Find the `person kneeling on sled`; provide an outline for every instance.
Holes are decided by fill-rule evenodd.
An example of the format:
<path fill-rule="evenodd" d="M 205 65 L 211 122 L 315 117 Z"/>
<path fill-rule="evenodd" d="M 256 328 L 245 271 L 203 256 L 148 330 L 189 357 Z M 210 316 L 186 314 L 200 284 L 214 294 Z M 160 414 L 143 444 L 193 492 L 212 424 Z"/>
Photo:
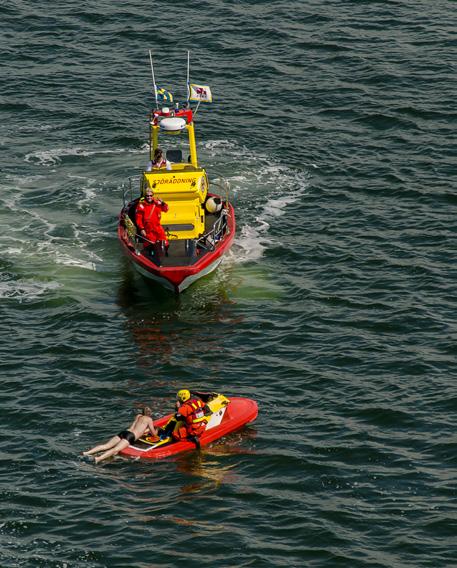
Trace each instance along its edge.
<path fill-rule="evenodd" d="M 203 434 L 206 427 L 208 419 L 206 415 L 206 406 L 204 402 L 198 398 L 191 395 L 190 391 L 186 389 L 180 389 L 177 394 L 177 400 L 176 405 L 177 411 L 171 421 L 164 428 L 163 434 L 171 434 L 172 438 L 176 441 L 188 439 L 194 443 L 199 450 L 200 447 L 199 437 Z"/>
<path fill-rule="evenodd" d="M 166 251 L 168 248 L 168 241 L 164 230 L 160 223 L 161 217 L 161 212 L 168 212 L 168 205 L 163 201 L 154 197 L 153 190 L 148 188 L 145 193 L 145 197 L 140 200 L 137 205 L 135 215 L 135 220 L 140 236 L 145 238 L 145 248 L 151 246 L 156 249 L 163 243 Z"/>

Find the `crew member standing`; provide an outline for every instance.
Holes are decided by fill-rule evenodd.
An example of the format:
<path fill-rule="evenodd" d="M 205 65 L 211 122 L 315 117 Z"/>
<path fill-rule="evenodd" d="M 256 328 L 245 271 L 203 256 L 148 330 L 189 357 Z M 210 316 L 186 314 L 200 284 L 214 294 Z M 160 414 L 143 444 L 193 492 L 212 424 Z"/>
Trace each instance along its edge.
<path fill-rule="evenodd" d="M 168 241 L 164 230 L 160 223 L 161 219 L 161 212 L 168 212 L 168 205 L 162 200 L 155 198 L 151 189 L 147 189 L 144 198 L 140 199 L 136 208 L 135 219 L 139 234 L 147 239 L 145 247 L 161 241 L 168 248 Z"/>

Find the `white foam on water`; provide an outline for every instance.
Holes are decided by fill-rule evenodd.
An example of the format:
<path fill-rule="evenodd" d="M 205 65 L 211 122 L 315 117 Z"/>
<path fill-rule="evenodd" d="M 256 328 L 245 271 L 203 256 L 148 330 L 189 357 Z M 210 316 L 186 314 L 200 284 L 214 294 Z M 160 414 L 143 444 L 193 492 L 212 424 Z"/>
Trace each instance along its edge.
<path fill-rule="evenodd" d="M 69 174 L 67 178 L 72 179 L 89 183 L 96 183 L 97 181 L 97 180 L 93 178 L 89 178 L 84 176 L 79 175 Z"/>
<path fill-rule="evenodd" d="M 270 226 L 280 217 L 285 215 L 288 207 L 301 200 L 309 185 L 309 174 L 275 162 L 274 158 L 254 152 L 248 149 L 237 147 L 233 144 L 225 144 L 226 141 L 213 141 L 211 148 L 225 150 L 221 155 L 221 161 L 242 155 L 243 159 L 241 165 L 242 171 L 227 177 L 231 187 L 231 193 L 241 203 L 234 203 L 237 211 L 249 204 L 243 216 L 246 220 L 239 227 L 239 234 L 235 240 L 232 251 L 228 256 L 231 262 L 244 263 L 259 259 L 273 242 L 269 235 Z"/>
<path fill-rule="evenodd" d="M 264 208 L 264 215 L 267 217 L 279 217 L 285 214 L 287 206 L 292 204 L 297 201 L 297 195 L 290 195 L 271 199 L 266 202 Z"/>
<path fill-rule="evenodd" d="M 246 225 L 241 228 L 241 234 L 236 238 L 233 246 L 228 255 L 232 263 L 244 263 L 256 260 L 262 257 L 265 250 L 272 241 L 266 237 L 266 233 L 269 227 L 268 223 L 260 221 L 257 227 Z"/>
<path fill-rule="evenodd" d="M 46 282 L 42 282 L 35 280 L 28 280 L 23 279 L 15 281 L 0 281 L 0 298 L 8 298 L 17 299 L 22 302 L 24 300 L 33 300 L 52 290 L 60 288 L 61 284 L 54 281 Z"/>
<path fill-rule="evenodd" d="M 42 253 L 48 258 L 52 259 L 55 264 L 65 266 L 79 268 L 92 271 L 97 271 L 99 266 L 103 264 L 103 260 L 87 247 L 86 243 L 80 239 L 76 235 L 77 239 L 77 245 L 58 242 L 54 239 L 40 242 L 37 245 L 38 252 Z M 79 256 L 74 256 L 76 251 Z"/>
<path fill-rule="evenodd" d="M 17 256 L 23 253 L 23 248 L 21 248 L 9 247 L 3 251 L 5 255 L 6 254 L 14 256 Z"/>
<path fill-rule="evenodd" d="M 231 176 L 230 179 L 232 183 L 235 182 L 239 183 L 246 182 L 248 179 L 248 177 L 244 175 L 239 175 L 235 176 Z"/>
<path fill-rule="evenodd" d="M 27 132 L 43 131 L 54 130 L 56 126 L 52 125 L 48 125 L 42 124 L 37 125 L 35 122 L 32 127 L 31 125 L 21 125 L 17 126 L 17 130 L 20 131 L 29 131 Z"/>
<path fill-rule="evenodd" d="M 236 143 L 232 141 L 225 139 L 220 139 L 222 140 L 217 140 L 207 141 L 203 143 L 203 147 L 206 149 L 212 150 L 222 148 L 230 148 L 235 149 L 238 147 Z"/>
<path fill-rule="evenodd" d="M 75 202 L 77 209 L 83 212 L 86 216 L 94 202 L 99 198 L 102 203 L 106 198 L 105 193 L 107 187 L 110 188 L 109 182 L 101 176 L 100 178 L 96 178 L 80 175 L 71 174 L 66 176 L 72 181 L 74 195 L 80 197 Z"/>
<path fill-rule="evenodd" d="M 43 267 L 49 263 L 57 265 L 79 268 L 92 271 L 103 271 L 104 261 L 94 252 L 88 248 L 88 244 L 79 238 L 78 231 L 76 228 L 75 242 L 57 238 L 44 234 L 47 238 L 32 244 L 30 241 L 19 239 L 19 243 L 24 242 L 24 246 L 9 246 L 3 250 L 3 254 L 23 263 L 28 263 L 27 259 L 33 259 L 34 262 L 40 261 Z M 110 235 L 100 232 L 99 234 L 105 237 Z M 81 234 L 86 235 L 85 231 Z"/>
<path fill-rule="evenodd" d="M 93 271 L 97 271 L 97 264 L 93 262 L 89 261 L 85 261 L 80 259 L 76 259 L 63 254 L 57 253 L 55 257 L 56 263 L 62 265 L 70 267 L 74 267 L 86 270 Z"/>
<path fill-rule="evenodd" d="M 3 252 L 23 263 L 32 257 L 34 262 L 42 260 L 42 265 L 46 266 L 50 262 L 58 265 L 79 268 L 92 271 L 103 271 L 104 262 L 92 249 L 92 243 L 102 237 L 113 236 L 96 226 L 84 225 L 74 222 L 70 225 L 73 234 L 63 237 L 55 234 L 60 227 L 54 216 L 51 222 L 43 214 L 32 208 L 28 209 L 18 203 L 21 197 L 21 190 L 17 191 L 24 180 L 19 177 L 14 179 L 17 183 L 13 191 L 8 187 L 8 199 L 1 199 L 3 210 L 11 211 L 8 230 L 4 232 L 1 238 L 3 243 L 7 242 L 9 246 L 3 245 Z M 98 183 L 95 179 L 82 176 L 72 175 L 73 180 L 82 180 L 87 183 L 88 187 L 84 189 L 84 198 L 78 202 L 81 207 L 94 198 L 96 191 L 91 185 Z M 27 176 L 27 182 L 33 181 L 32 176 Z"/>
<path fill-rule="evenodd" d="M 82 198 L 77 201 L 76 205 L 78 209 L 83 209 L 91 202 L 96 198 L 97 194 L 96 188 L 91 187 L 90 182 L 93 180 L 86 180 L 89 184 L 87 187 L 82 187 L 80 188 L 83 194 Z"/>
<path fill-rule="evenodd" d="M 81 148 L 60 148 L 49 150 L 43 150 L 30 153 L 25 156 L 25 161 L 31 163 L 37 163 L 41 165 L 48 166 L 55 165 L 60 162 L 63 157 L 70 156 L 87 156 L 91 154 L 88 151 Z"/>
<path fill-rule="evenodd" d="M 113 232 L 101 230 L 98 228 L 84 226 L 84 228 L 76 224 L 72 225 L 74 232 L 75 238 L 80 239 L 80 237 L 85 237 L 91 240 L 97 240 L 101 238 L 113 238 Z M 90 250 L 90 254 L 94 256 L 99 260 L 102 260 L 96 255 Z"/>
<path fill-rule="evenodd" d="M 107 149 L 103 150 L 99 149 L 95 150 L 90 150 L 80 147 L 76 147 L 72 148 L 60 148 L 38 151 L 26 154 L 25 161 L 31 163 L 46 166 L 54 166 L 60 163 L 63 158 L 70 156 L 87 157 L 97 155 L 109 155 L 125 153 L 137 153 L 139 150 L 129 149 Z"/>

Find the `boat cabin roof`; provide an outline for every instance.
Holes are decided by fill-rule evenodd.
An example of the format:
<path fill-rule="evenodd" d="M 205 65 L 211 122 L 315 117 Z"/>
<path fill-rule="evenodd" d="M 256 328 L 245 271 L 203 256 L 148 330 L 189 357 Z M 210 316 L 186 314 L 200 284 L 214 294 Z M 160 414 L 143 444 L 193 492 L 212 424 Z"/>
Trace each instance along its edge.
<path fill-rule="evenodd" d="M 156 109 L 152 111 L 151 116 L 151 124 L 156 125 L 160 125 L 161 120 L 167 118 L 181 118 L 185 120 L 188 125 L 193 121 L 193 113 L 192 109 L 188 108 L 181 108 L 171 109 L 167 107 L 163 107 L 162 109 Z"/>

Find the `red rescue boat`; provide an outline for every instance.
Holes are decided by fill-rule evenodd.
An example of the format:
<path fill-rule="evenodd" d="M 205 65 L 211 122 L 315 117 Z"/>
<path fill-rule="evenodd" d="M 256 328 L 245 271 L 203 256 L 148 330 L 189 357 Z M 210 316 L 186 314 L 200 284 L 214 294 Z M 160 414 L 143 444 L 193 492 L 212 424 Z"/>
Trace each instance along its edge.
<path fill-rule="evenodd" d="M 139 273 L 148 279 L 154 281 L 173 292 L 180 293 L 197 280 L 210 273 L 217 268 L 223 259 L 224 254 L 229 250 L 233 242 L 236 228 L 235 215 L 233 207 L 230 203 L 219 198 L 223 208 L 218 215 L 206 214 L 205 221 L 209 229 L 196 239 L 177 240 L 169 239 L 168 251 L 161 246 L 146 247 L 140 242 L 136 227 L 132 229 L 135 210 L 140 197 L 125 205 L 120 214 L 118 228 L 118 237 L 124 253 Z M 170 238 L 170 229 L 176 230 L 175 225 L 169 228 L 166 224 L 162 223 Z M 214 193 L 207 196 L 218 198 Z"/>
<path fill-rule="evenodd" d="M 209 87 L 198 86 L 196 90 L 188 81 L 188 100 L 181 106 L 176 102 L 173 107 L 168 106 L 173 99 L 171 94 L 157 89 L 155 83 L 156 107 L 150 115 L 149 163 L 138 180 L 131 178 L 128 192 L 124 194 L 124 205 L 119 216 L 118 235 L 123 251 L 140 274 L 177 293 L 181 292 L 194 282 L 216 269 L 233 243 L 236 227 L 234 209 L 228 198 L 229 187 L 227 182 L 220 178 L 210 181 L 205 169 L 199 165 L 195 135 L 195 111 L 189 106 L 193 101 L 208 102 L 212 100 Z M 159 241 L 139 233 L 136 210 L 139 201 L 144 200 L 146 192 L 153 192 L 154 198 L 167 204 L 167 210 L 161 213 L 159 231 L 163 234 L 160 224 L 164 230 L 166 237 Z M 139 180 L 139 196 L 134 198 L 134 187 Z M 158 152 L 162 159 L 157 160 Z"/>

